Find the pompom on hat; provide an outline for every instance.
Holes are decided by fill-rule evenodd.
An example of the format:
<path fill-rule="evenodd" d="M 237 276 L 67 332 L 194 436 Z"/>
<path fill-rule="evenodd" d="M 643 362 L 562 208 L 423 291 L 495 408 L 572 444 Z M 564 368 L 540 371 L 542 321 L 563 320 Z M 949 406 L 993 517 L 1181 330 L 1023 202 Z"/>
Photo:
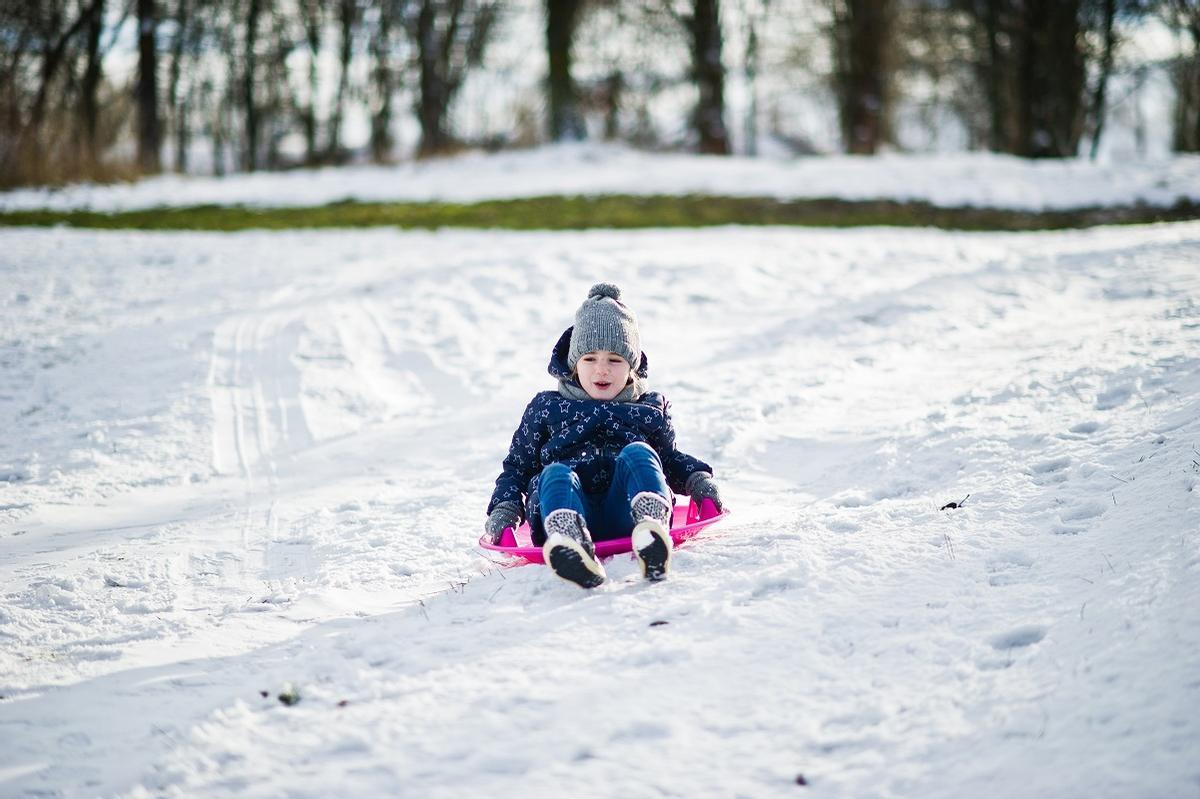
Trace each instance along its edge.
<path fill-rule="evenodd" d="M 612 283 L 596 283 L 589 291 L 588 296 L 576 312 L 568 353 L 568 368 L 574 369 L 579 359 L 588 352 L 603 350 L 614 352 L 622 357 L 634 368 L 638 367 L 641 357 L 640 339 L 636 317 L 620 300 L 621 289 Z"/>

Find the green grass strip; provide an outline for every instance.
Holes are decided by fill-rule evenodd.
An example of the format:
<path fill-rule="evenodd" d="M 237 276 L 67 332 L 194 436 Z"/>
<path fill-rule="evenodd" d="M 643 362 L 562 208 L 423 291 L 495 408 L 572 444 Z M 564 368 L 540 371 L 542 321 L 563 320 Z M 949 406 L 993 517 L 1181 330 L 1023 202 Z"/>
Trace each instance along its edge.
<path fill-rule="evenodd" d="M 466 204 L 433 202 L 369 203 L 346 201 L 316 207 L 272 208 L 209 205 L 113 212 L 32 210 L 0 212 L 0 226 L 58 226 L 109 229 L 231 231 L 262 229 L 393 227 L 409 229 L 484 228 L 519 230 L 574 230 L 600 228 L 701 227 L 719 225 L 775 225 L 841 227 L 879 226 L 920 227 L 981 231 L 1022 231 L 1072 229 L 1103 225 L 1192 220 L 1200 218 L 1200 204 L 1182 199 L 1170 208 L 1142 205 L 1035 212 L 973 207 L 945 208 L 922 202 L 809 199 L 785 201 L 769 198 L 711 196 L 613 196 L 554 196 L 488 201 Z"/>

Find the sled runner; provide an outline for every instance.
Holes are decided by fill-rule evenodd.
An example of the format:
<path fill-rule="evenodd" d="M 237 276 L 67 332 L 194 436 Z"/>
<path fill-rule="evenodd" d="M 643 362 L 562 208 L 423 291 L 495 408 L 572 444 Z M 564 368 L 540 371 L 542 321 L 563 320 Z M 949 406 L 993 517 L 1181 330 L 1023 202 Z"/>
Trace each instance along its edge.
<path fill-rule="evenodd" d="M 719 510 L 711 500 L 705 498 L 699 507 L 692 501 L 687 505 L 675 505 L 670 533 L 673 542 L 676 546 L 696 535 L 699 531 L 728 516 L 728 511 Z M 486 534 L 479 540 L 479 546 L 484 549 L 494 551 L 520 559 L 528 563 L 544 563 L 542 549 L 532 544 L 529 526 L 527 522 L 516 529 L 506 528 L 498 544 L 490 543 Z M 630 537 L 615 539 L 594 541 L 596 556 L 600 558 L 633 551 Z"/>

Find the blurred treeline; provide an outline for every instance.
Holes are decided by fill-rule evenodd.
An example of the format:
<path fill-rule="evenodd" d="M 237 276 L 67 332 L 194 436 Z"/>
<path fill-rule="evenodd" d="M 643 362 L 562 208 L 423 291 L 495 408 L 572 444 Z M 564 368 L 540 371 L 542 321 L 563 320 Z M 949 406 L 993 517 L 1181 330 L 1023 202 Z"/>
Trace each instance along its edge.
<path fill-rule="evenodd" d="M 1200 0 L 381 0 L 0 0 L 0 186 L 128 177 L 164 170 L 248 171 L 440 155 L 466 146 L 519 147 L 546 141 L 595 137 L 716 154 L 755 152 L 763 128 L 795 153 L 817 149 L 780 119 L 812 107 L 780 101 L 789 94 L 816 97 L 836 123 L 842 150 L 865 155 L 896 144 L 897 109 L 909 104 L 932 129 L 951 119 L 963 134 L 960 146 L 1037 158 L 1095 154 L 1109 110 L 1114 74 L 1147 68 L 1146 62 L 1121 67 L 1122 46 L 1149 21 L 1171 30 L 1176 47 L 1153 57 L 1175 87 L 1171 145 L 1178 151 L 1200 151 Z M 741 93 L 741 114 L 733 121 L 727 101 L 732 72 Z M 396 131 L 412 130 L 413 145 L 399 148 Z M 362 133 L 352 145 L 346 139 L 355 119 Z M 474 79 L 479 87 L 467 101 L 462 88 Z M 523 95 L 510 84 L 525 81 Z"/>

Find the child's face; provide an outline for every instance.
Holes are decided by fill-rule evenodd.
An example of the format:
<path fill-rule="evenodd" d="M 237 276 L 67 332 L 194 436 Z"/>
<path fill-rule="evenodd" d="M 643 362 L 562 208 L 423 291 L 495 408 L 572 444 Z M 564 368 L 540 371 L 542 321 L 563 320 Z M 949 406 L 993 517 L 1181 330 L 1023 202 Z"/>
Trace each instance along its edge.
<path fill-rule="evenodd" d="M 590 398 L 598 400 L 610 400 L 617 396 L 628 384 L 631 371 L 630 364 L 619 355 L 608 351 L 592 351 L 580 357 L 576 367 L 579 382 Z"/>

